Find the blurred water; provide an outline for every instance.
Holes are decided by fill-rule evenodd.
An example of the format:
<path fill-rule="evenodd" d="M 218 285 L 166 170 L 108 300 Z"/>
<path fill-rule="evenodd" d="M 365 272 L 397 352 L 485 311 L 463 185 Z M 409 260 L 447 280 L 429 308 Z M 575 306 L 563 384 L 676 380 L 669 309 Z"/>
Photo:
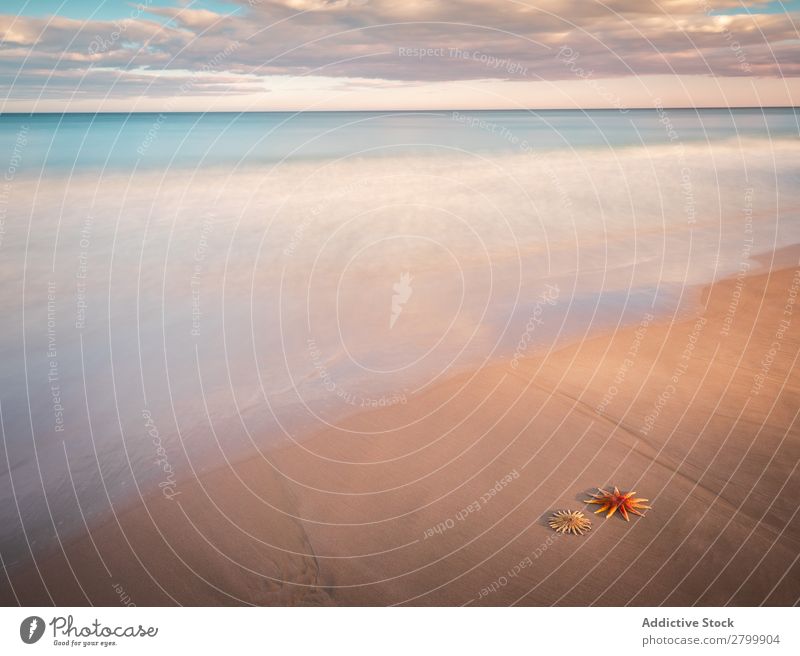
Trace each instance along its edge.
<path fill-rule="evenodd" d="M 667 120 L 682 143 L 752 138 L 777 140 L 798 138 L 797 109 L 712 109 L 704 110 L 668 109 L 666 116 L 654 110 L 591 110 L 586 112 L 565 110 L 456 112 L 290 112 L 133 114 L 7 114 L 0 116 L 0 143 L 6 151 L 22 125 L 31 127 L 22 170 L 28 172 L 95 169 L 129 171 L 132 167 L 160 170 L 166 168 L 270 164 L 286 160 L 350 157 L 355 153 L 372 156 L 424 154 L 449 149 L 476 153 L 521 152 L 523 142 L 538 151 L 652 145 L 674 141 L 665 126 Z"/>
<path fill-rule="evenodd" d="M 262 450 L 369 407 L 405 402 L 425 386 L 462 369 L 548 350 L 597 330 L 639 321 L 644 313 L 692 313 L 697 285 L 737 271 L 755 254 L 800 242 L 800 170 L 797 118 L 793 110 L 632 111 L 585 112 L 362 113 L 0 116 L 0 248 L 2 456 L 0 468 L 0 554 L 7 565 L 29 550 L 52 546 L 87 522 L 151 490 L 180 494 L 180 480 L 258 449 Z"/>

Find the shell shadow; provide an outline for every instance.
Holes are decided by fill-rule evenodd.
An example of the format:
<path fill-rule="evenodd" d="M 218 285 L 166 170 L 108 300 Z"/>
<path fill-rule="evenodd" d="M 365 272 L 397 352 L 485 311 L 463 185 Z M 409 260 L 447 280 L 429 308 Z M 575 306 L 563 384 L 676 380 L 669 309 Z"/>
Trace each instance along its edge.
<path fill-rule="evenodd" d="M 552 514 L 559 509 L 550 509 L 544 513 L 537 519 L 535 523 L 540 526 L 550 529 L 548 522 L 548 520 Z"/>

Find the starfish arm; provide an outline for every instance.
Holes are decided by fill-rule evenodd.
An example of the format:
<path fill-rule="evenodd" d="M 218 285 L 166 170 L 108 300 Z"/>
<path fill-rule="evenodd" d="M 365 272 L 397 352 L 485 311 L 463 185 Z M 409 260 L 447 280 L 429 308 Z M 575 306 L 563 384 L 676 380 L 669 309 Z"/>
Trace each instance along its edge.
<path fill-rule="evenodd" d="M 620 505 L 619 510 L 620 508 L 620 512 L 626 521 L 630 521 L 628 516 L 627 511 L 624 505 Z"/>
<path fill-rule="evenodd" d="M 616 511 L 618 507 L 619 506 L 613 505 L 612 505 L 606 516 L 606 518 L 610 518 Z"/>

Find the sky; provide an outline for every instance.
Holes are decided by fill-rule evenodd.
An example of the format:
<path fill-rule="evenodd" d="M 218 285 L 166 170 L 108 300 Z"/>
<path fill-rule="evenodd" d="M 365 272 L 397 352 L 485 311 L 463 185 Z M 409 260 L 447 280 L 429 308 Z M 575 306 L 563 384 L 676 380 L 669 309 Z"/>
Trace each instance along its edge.
<path fill-rule="evenodd" d="M 785 106 L 800 104 L 800 1 L 719 0 L 242 0 L 2 0 L 0 7 L 0 111 L 200 111 L 579 108 L 636 107 Z"/>

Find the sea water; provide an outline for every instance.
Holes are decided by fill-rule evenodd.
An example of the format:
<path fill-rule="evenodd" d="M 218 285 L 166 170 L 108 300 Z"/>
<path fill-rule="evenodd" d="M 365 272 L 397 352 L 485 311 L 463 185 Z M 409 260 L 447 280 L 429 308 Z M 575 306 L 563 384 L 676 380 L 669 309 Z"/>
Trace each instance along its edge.
<path fill-rule="evenodd" d="M 696 313 L 700 284 L 757 267 L 753 256 L 800 242 L 800 148 L 796 110 L 651 110 L 624 111 L 394 112 L 0 115 L 0 358 L 0 446 L 0 555 L 8 566 L 69 536 L 147 493 L 179 498 L 182 482 L 217 466 L 304 436 L 359 411 L 402 403 L 454 373 L 492 362 L 507 366 L 601 331 L 640 322 L 649 312 L 666 318 Z"/>

